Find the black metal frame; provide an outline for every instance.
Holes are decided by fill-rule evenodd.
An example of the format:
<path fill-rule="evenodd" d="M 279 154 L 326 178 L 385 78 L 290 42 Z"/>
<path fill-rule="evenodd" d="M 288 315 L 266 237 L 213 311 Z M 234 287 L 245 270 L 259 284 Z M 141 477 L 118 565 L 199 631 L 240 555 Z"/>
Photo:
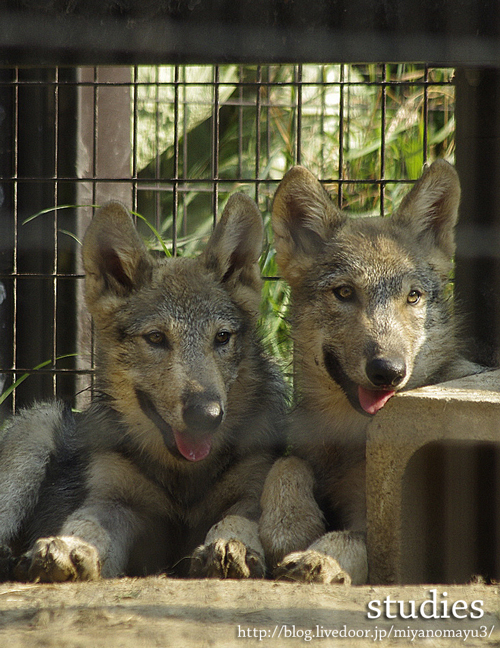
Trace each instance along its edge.
<path fill-rule="evenodd" d="M 496 0 L 423 0 L 417 3 L 412 0 L 327 0 L 285 2 L 281 0 L 242 0 L 238 3 L 202 0 L 49 0 L 5 0 L 0 13 L 2 28 L 0 32 L 0 65 L 150 65 L 170 63 L 267 63 L 423 61 L 433 65 L 500 65 L 500 9 Z"/>

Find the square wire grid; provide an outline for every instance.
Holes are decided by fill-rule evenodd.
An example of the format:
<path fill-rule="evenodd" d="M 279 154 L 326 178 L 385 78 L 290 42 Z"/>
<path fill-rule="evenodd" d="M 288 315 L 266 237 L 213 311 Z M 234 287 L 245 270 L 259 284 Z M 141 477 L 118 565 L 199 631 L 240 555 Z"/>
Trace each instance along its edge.
<path fill-rule="evenodd" d="M 83 280 L 79 244 L 96 205 L 115 198 L 142 215 L 160 232 L 172 254 L 195 255 L 205 242 L 230 193 L 241 190 L 255 199 L 264 215 L 269 241 L 272 196 L 281 178 L 294 163 L 306 165 L 331 190 L 339 206 L 370 214 L 389 213 L 421 172 L 423 164 L 437 157 L 454 158 L 454 101 L 453 70 L 412 65 L 344 65 L 194 66 L 0 69 L 0 293 L 0 394 L 25 375 L 29 375 L 0 406 L 1 416 L 37 399 L 59 396 L 78 407 L 85 406 L 91 395 L 94 360 L 92 326 L 83 302 Z M 269 349 L 287 366 L 291 351 L 283 319 L 289 296 L 285 285 L 278 280 L 272 245 L 267 242 L 262 259 L 262 272 L 266 279 L 263 298 L 263 336 Z M 138 227 L 153 249 L 161 246 L 141 220 Z"/>

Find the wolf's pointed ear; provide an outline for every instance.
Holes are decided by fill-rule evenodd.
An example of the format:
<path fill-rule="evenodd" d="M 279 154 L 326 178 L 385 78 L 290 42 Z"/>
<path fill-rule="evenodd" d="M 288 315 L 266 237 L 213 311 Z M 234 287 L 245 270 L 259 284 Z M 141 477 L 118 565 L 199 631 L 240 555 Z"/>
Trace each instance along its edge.
<path fill-rule="evenodd" d="M 453 166 L 439 158 L 426 170 L 403 200 L 397 212 L 393 217 L 397 222 L 404 225 L 414 232 L 419 239 L 431 236 L 431 241 L 439 247 L 450 259 L 453 255 L 455 250 L 454 230 L 458 217 L 458 210 L 460 199 L 460 185 L 458 175 Z"/>
<path fill-rule="evenodd" d="M 151 266 L 149 254 L 136 229 L 130 215 L 124 206 L 117 202 L 109 202 L 97 211 L 84 236 L 82 254 L 84 267 L 86 275 L 86 296 L 89 306 L 105 292 L 111 292 L 119 296 L 125 296 L 134 289 L 139 287 L 150 274 Z"/>
<path fill-rule="evenodd" d="M 262 251 L 263 235 L 263 224 L 262 217 L 255 202 L 246 195 L 238 193 L 231 196 L 228 201 L 221 217 L 214 230 L 200 259 L 208 269 L 215 273 L 219 281 L 231 289 L 237 285 L 247 287 L 258 293 L 260 300 L 261 281 L 258 261 Z"/>
<path fill-rule="evenodd" d="M 281 182 L 274 196 L 272 220 L 278 264 L 284 276 L 291 285 L 302 276 L 305 269 L 311 262 L 316 261 L 318 255 L 344 219 L 342 212 L 335 207 L 329 195 L 314 175 L 303 167 L 297 166 L 289 170 Z"/>

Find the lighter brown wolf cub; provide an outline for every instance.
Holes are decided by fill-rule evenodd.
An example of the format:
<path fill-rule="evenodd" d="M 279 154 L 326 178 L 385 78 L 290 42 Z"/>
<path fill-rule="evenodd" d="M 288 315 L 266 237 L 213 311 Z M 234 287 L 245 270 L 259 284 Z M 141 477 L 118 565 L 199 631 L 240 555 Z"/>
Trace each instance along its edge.
<path fill-rule="evenodd" d="M 304 168 L 296 167 L 287 172 L 276 193 L 273 210 L 273 223 L 279 268 L 292 289 L 291 331 L 294 339 L 297 405 L 291 417 L 292 456 L 278 460 L 268 477 L 262 499 L 261 538 L 270 564 L 279 578 L 304 581 L 365 583 L 368 571 L 365 540 L 365 440 L 368 423 L 396 392 L 480 372 L 481 368 L 461 358 L 447 289 L 454 250 L 454 233 L 460 197 L 459 179 L 453 167 L 439 159 L 425 171 L 392 218 L 372 217 L 350 218 L 335 207 L 318 180 Z"/>

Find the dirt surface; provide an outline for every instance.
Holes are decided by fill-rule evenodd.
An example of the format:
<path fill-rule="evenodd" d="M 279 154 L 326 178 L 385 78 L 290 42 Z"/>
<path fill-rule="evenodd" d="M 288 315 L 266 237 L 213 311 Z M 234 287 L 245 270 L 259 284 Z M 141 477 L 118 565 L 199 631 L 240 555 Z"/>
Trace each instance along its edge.
<path fill-rule="evenodd" d="M 36 647 L 92 648 L 195 647 L 281 646 L 288 647 L 310 645 L 344 647 L 387 646 L 500 646 L 500 607 L 499 586 L 453 586 L 432 586 L 382 587 L 354 587 L 294 584 L 265 581 L 176 580 L 160 577 L 141 579 L 121 579 L 84 583 L 68 583 L 55 585 L 8 583 L 0 584 L 0 644 L 1 648 Z M 405 601 L 404 614 L 411 612 L 410 601 L 415 601 L 417 619 L 403 619 L 397 612 L 398 604 L 390 602 L 389 613 L 396 618 L 387 618 L 384 612 L 388 595 L 391 601 Z M 460 600 L 466 603 L 456 605 L 455 613 L 466 618 L 453 619 L 452 604 Z M 381 617 L 372 620 L 366 616 L 380 609 Z M 478 614 L 483 611 L 481 618 L 470 618 L 471 613 Z M 426 619 L 422 615 L 442 617 Z"/>

